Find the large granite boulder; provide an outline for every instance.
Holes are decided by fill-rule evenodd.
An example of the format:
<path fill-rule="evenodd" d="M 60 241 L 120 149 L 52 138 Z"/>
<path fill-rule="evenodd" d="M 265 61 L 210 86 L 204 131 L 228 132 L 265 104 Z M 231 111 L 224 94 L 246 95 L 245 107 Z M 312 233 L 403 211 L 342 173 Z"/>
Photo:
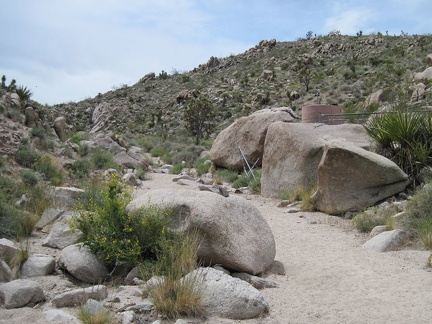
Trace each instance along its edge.
<path fill-rule="evenodd" d="M 108 276 L 108 271 L 105 265 L 92 253 L 88 247 L 78 243 L 73 245 L 68 246 L 62 250 L 58 263 L 60 268 L 67 270 L 71 275 L 80 280 L 87 283 L 97 283 L 102 281 Z"/>
<path fill-rule="evenodd" d="M 408 177 L 395 163 L 384 157 L 375 153 L 365 150 L 347 142 L 337 141 L 331 141 L 325 147 L 324 152 L 317 171 L 318 188 L 316 192 L 313 196 L 316 208 L 321 211 L 330 214 L 338 214 L 371 206 L 377 202 L 400 192 L 404 190 L 409 182 Z"/>
<path fill-rule="evenodd" d="M 316 184 L 317 169 L 327 142 L 332 139 L 343 139 L 359 147 L 368 148 L 370 144 L 370 139 L 365 130 L 361 125 L 348 124 L 336 125 L 329 125 L 314 123 L 294 123 L 276 122 L 271 124 L 268 128 L 264 148 L 261 184 L 261 194 L 265 197 L 272 197 L 276 198 L 288 191 L 292 191 L 299 187 L 307 188 Z"/>
<path fill-rule="evenodd" d="M 198 257 L 206 264 L 220 264 L 225 268 L 233 271 L 254 274 L 262 273 L 271 265 L 275 256 L 275 241 L 270 228 L 258 209 L 242 197 L 226 197 L 206 191 L 174 190 L 165 189 L 146 192 L 134 199 L 128 206 L 128 210 L 136 210 L 149 203 L 173 208 L 171 228 L 188 232 L 198 232 L 200 242 Z"/>
<path fill-rule="evenodd" d="M 221 132 L 216 138 L 209 153 L 210 158 L 215 165 L 221 167 L 241 170 L 243 166 L 242 158 L 239 149 L 239 145 L 242 150 L 247 160 L 253 164 L 257 161 L 257 166 L 261 166 L 265 140 L 268 126 L 277 121 L 290 123 L 297 121 L 295 114 L 290 108 L 283 107 L 281 108 L 266 109 L 255 112 L 249 116 L 242 117 Z"/>

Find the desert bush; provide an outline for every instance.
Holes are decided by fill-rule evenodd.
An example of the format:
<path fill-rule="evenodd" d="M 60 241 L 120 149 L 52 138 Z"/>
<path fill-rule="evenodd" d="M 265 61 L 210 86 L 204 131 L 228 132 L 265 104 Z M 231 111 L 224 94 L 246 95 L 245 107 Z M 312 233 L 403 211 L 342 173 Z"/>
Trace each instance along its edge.
<path fill-rule="evenodd" d="M 316 185 L 306 186 L 298 185 L 293 190 L 289 190 L 284 192 L 280 194 L 279 198 L 282 200 L 299 201 L 301 210 L 306 211 L 315 211 L 315 204 L 311 198 L 314 192 L 316 191 L 317 187 Z"/>
<path fill-rule="evenodd" d="M 84 132 L 77 132 L 79 133 L 72 134 L 70 137 L 71 142 L 76 144 L 80 144 L 81 141 L 86 140 L 89 138 L 89 134 Z"/>
<path fill-rule="evenodd" d="M 149 203 L 142 207 L 139 211 L 132 213 L 126 211 L 126 207 L 132 198 L 132 193 L 121 180 L 117 174 L 112 174 L 106 182 L 78 207 L 78 215 L 71 220 L 72 229 L 78 229 L 83 232 L 85 244 L 112 268 L 119 264 L 135 265 L 146 259 L 154 260 L 160 247 L 162 240 L 171 238 L 173 234 L 166 229 L 170 220 L 171 210 Z"/>
<path fill-rule="evenodd" d="M 140 180 L 148 180 L 147 174 L 145 170 L 144 171 L 141 167 L 137 167 L 135 170 L 135 173 Z"/>
<path fill-rule="evenodd" d="M 136 144 L 138 146 L 142 148 L 147 152 L 149 152 L 155 147 L 159 146 L 162 141 L 159 137 L 153 136 L 142 136 L 144 137 L 139 137 L 134 140 L 134 141 Z"/>
<path fill-rule="evenodd" d="M 100 169 L 102 170 L 112 168 L 116 169 L 117 168 L 117 164 L 115 163 L 113 158 L 113 154 L 107 150 L 103 149 L 95 149 L 91 151 L 91 159 L 96 169 Z"/>
<path fill-rule="evenodd" d="M 352 223 L 357 230 L 362 233 L 367 233 L 371 232 L 374 227 L 382 225 L 386 225 L 387 221 L 386 217 L 381 214 L 378 209 L 374 208 L 375 209 L 369 209 L 365 211 L 360 212 L 355 215 L 352 220 Z"/>
<path fill-rule="evenodd" d="M 45 140 L 47 135 L 46 132 L 46 130 L 42 127 L 35 127 L 31 129 L 30 133 L 31 137 L 36 137 L 42 139 L 40 140 Z"/>
<path fill-rule="evenodd" d="M 181 172 L 183 168 L 183 163 L 179 162 L 175 164 L 172 166 L 173 167 L 169 169 L 169 173 L 172 174 L 177 174 L 181 173 Z"/>
<path fill-rule="evenodd" d="M 261 171 L 260 169 L 256 169 L 252 171 L 253 173 L 249 172 L 248 175 L 244 174 L 240 175 L 232 184 L 232 188 L 248 187 L 252 194 L 253 193 L 258 194 L 260 193 L 260 189 L 261 183 L 260 185 L 261 177 Z"/>
<path fill-rule="evenodd" d="M 39 179 L 36 173 L 28 169 L 25 169 L 20 172 L 21 179 L 24 184 L 28 186 L 34 186 L 38 183 Z"/>
<path fill-rule="evenodd" d="M 64 180 L 63 172 L 61 167 L 53 157 L 48 154 L 46 154 L 36 160 L 34 164 L 34 169 L 41 173 L 45 180 L 50 181 L 54 186 L 58 186 L 62 184 Z"/>
<path fill-rule="evenodd" d="M 90 173 L 93 169 L 93 165 L 90 159 L 86 158 L 80 158 L 82 159 L 77 159 L 75 162 L 75 167 L 76 173 L 75 171 L 76 176 L 80 179 L 85 179 Z"/>
<path fill-rule="evenodd" d="M 21 166 L 28 168 L 32 168 L 35 162 L 39 159 L 40 155 L 36 150 L 32 149 L 30 145 L 28 144 L 21 144 L 16 152 L 15 151 L 14 157 L 16 162 Z"/>
<path fill-rule="evenodd" d="M 200 317 L 205 315 L 205 310 L 202 303 L 203 285 L 198 276 L 189 275 L 185 277 L 184 276 L 194 270 L 197 266 L 197 252 L 199 244 L 196 233 L 190 233 L 190 235 L 177 235 L 176 240 L 164 240 L 155 263 L 144 263 L 139 267 L 141 275 L 144 279 L 148 279 L 154 276 L 162 276 L 161 280 L 151 287 L 149 293 L 151 299 L 160 315 L 170 318 L 175 318 L 182 315 L 187 316 Z"/>
<path fill-rule="evenodd" d="M 10 264 L 12 276 L 12 278 L 17 278 L 22 265 L 28 258 L 29 256 L 29 244 L 27 241 L 26 244 L 21 243 L 19 247 L 18 252 L 14 254 L 13 258 L 11 259 Z"/>
<path fill-rule="evenodd" d="M 199 175 L 205 174 L 205 173 L 209 172 L 209 169 L 211 165 L 211 163 L 208 163 L 209 159 L 208 157 L 204 157 L 200 158 L 194 162 L 194 167 Z"/>
<path fill-rule="evenodd" d="M 408 202 L 405 215 L 403 222 L 403 226 L 410 234 L 414 238 L 420 241 L 428 249 L 432 249 L 432 183 L 429 182 L 422 187 L 417 189 L 415 193 Z"/>
<path fill-rule="evenodd" d="M 81 306 L 79 307 L 78 308 L 77 317 L 79 321 L 83 324 L 115 324 L 119 322 L 115 319 L 114 313 L 108 309 L 103 307 L 99 310 L 96 312 L 90 312 L 86 307 L 82 306 Z"/>
<path fill-rule="evenodd" d="M 169 154 L 168 150 L 165 147 L 159 146 L 151 149 L 149 153 L 154 157 L 163 157 L 165 155 Z"/>
<path fill-rule="evenodd" d="M 377 144 L 377 152 L 395 162 L 409 177 L 416 184 L 420 171 L 432 161 L 432 116 L 420 113 L 403 111 L 401 108 L 395 111 L 380 115 L 376 115 L 365 128 L 368 133 Z"/>
<path fill-rule="evenodd" d="M 223 182 L 231 183 L 237 180 L 239 176 L 238 171 L 234 170 L 226 169 L 217 169 L 216 172 L 217 177 Z"/>

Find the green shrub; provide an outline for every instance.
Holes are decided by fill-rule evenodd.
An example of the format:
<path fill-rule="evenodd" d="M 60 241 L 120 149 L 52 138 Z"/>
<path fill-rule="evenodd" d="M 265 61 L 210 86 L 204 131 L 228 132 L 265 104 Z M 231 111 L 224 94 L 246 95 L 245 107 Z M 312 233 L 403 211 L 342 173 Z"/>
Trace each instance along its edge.
<path fill-rule="evenodd" d="M 38 183 L 39 179 L 37 175 L 33 171 L 26 169 L 25 169 L 21 171 L 20 175 L 22 180 L 25 185 L 30 186 L 34 186 Z"/>
<path fill-rule="evenodd" d="M 113 158 L 113 154 L 107 150 L 103 149 L 93 149 L 91 153 L 91 159 L 95 167 L 95 168 L 103 170 L 106 169 L 112 168 L 116 169 L 117 167 L 116 163 L 115 163 Z"/>
<path fill-rule="evenodd" d="M 221 179 L 222 183 L 223 182 L 231 183 L 237 180 L 239 176 L 238 171 L 234 170 L 226 169 L 217 169 L 216 172 L 217 177 Z"/>
<path fill-rule="evenodd" d="M 371 232 L 373 228 L 380 225 L 384 225 L 386 223 L 377 215 L 376 211 L 373 211 L 369 210 L 355 215 L 352 220 L 352 223 L 357 230 L 362 233 L 367 233 Z"/>
<path fill-rule="evenodd" d="M 34 168 L 43 175 L 44 179 L 51 182 L 54 186 L 58 186 L 62 184 L 64 180 L 63 172 L 62 171 L 61 166 L 57 164 L 57 163 L 51 155 L 47 154 L 37 160 L 34 165 Z"/>
<path fill-rule="evenodd" d="M 79 179 L 83 179 L 87 177 L 89 175 L 93 168 L 93 165 L 89 158 L 83 158 L 81 159 L 77 159 L 75 162 L 76 175 Z"/>
<path fill-rule="evenodd" d="M 235 180 L 232 184 L 232 187 L 237 189 L 243 187 L 248 187 L 250 180 L 251 177 L 243 174 Z"/>
<path fill-rule="evenodd" d="M 159 147 L 155 147 L 150 150 L 150 154 L 154 157 L 161 157 L 170 153 L 168 151 L 165 147 L 157 146 Z"/>
<path fill-rule="evenodd" d="M 40 154 L 38 152 L 31 148 L 32 147 L 28 144 L 21 144 L 15 154 L 14 153 L 15 160 L 19 165 L 28 168 L 32 168 L 35 162 L 40 158 Z"/>
<path fill-rule="evenodd" d="M 79 144 L 81 141 L 86 140 L 90 137 L 89 136 L 87 133 L 81 132 L 77 132 L 79 133 L 73 134 L 70 138 L 71 142 L 77 144 Z"/>
<path fill-rule="evenodd" d="M 35 127 L 31 129 L 30 133 L 31 137 L 36 137 L 41 139 L 44 140 L 46 139 L 46 130 L 42 127 Z"/>
<path fill-rule="evenodd" d="M 14 206 L 14 205 L 0 200 L 0 236 L 5 237 L 12 238 L 20 240 L 21 238 L 30 236 L 38 219 L 36 215 L 23 210 L 21 210 Z"/>
<path fill-rule="evenodd" d="M 297 185 L 294 190 L 283 192 L 279 197 L 281 200 L 300 201 L 300 206 L 301 210 L 306 211 L 314 211 L 315 209 L 315 205 L 312 199 L 311 198 L 313 194 L 316 190 L 316 185 L 306 186 L 306 187 L 302 185 Z"/>
<path fill-rule="evenodd" d="M 162 156 L 161 157 L 162 161 L 164 161 L 164 163 L 169 164 L 173 163 L 172 162 L 172 158 L 171 154 L 168 153 Z"/>
<path fill-rule="evenodd" d="M 184 276 L 194 270 L 197 266 L 197 252 L 199 244 L 196 233 L 191 233 L 191 236 L 178 235 L 175 240 L 165 240 L 158 255 L 157 261 L 151 264 L 147 263 L 142 264 L 139 268 L 141 274 L 144 279 L 148 279 L 154 276 L 163 276 L 163 278 L 150 288 L 149 295 L 159 314 L 168 318 L 175 318 L 179 316 L 186 316 L 201 317 L 205 315 L 205 310 L 203 304 L 203 286 L 198 275 L 192 275 Z"/>
<path fill-rule="evenodd" d="M 148 178 L 145 169 L 144 171 L 141 167 L 137 167 L 135 170 L 135 172 L 137 176 L 140 180 L 148 180 Z"/>
<path fill-rule="evenodd" d="M 99 310 L 96 312 L 90 312 L 86 307 L 82 306 L 81 305 L 78 309 L 77 317 L 81 324 L 115 324 L 119 322 L 115 319 L 114 313 L 108 309 L 103 307 Z"/>
<path fill-rule="evenodd" d="M 136 265 L 146 259 L 154 260 L 162 242 L 173 237 L 173 234 L 166 229 L 170 220 L 171 210 L 149 203 L 136 212 L 130 213 L 126 211 L 126 207 L 132 198 L 132 193 L 126 187 L 117 174 L 112 174 L 106 183 L 92 196 L 97 199 L 90 198 L 78 209 L 79 215 L 73 218 L 71 224 L 72 228 L 82 230 L 84 237 L 84 241 L 96 255 L 106 262 L 112 269 L 118 264 Z"/>
<path fill-rule="evenodd" d="M 181 162 L 174 164 L 170 170 L 169 168 L 169 173 L 172 174 L 177 174 L 181 173 L 181 172 L 183 169 L 183 164 Z"/>
<path fill-rule="evenodd" d="M 207 162 L 209 161 L 209 159 L 208 157 L 202 157 L 195 161 L 194 166 L 199 176 L 208 172 L 209 172 L 209 168 L 210 168 L 212 164 Z"/>
<path fill-rule="evenodd" d="M 406 210 L 406 217 L 404 218 L 403 225 L 406 230 L 410 233 L 413 238 L 417 239 L 428 249 L 432 249 L 432 184 L 428 183 L 421 188 L 417 189 L 415 193 L 408 202 Z"/>

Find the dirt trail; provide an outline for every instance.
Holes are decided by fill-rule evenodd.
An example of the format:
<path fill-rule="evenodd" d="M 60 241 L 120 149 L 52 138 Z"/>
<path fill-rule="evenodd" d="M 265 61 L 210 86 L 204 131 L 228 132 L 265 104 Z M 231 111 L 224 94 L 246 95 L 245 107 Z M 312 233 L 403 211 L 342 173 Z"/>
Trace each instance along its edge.
<path fill-rule="evenodd" d="M 361 235 L 351 228 L 350 222 L 341 218 L 320 213 L 288 213 L 286 209 L 276 207 L 278 200 L 254 196 L 243 196 L 258 208 L 272 229 L 276 243 L 276 260 L 282 261 L 286 268 L 286 276 L 271 276 L 280 284 L 279 288 L 262 290 L 263 295 L 270 305 L 270 313 L 267 317 L 260 319 L 241 321 L 246 324 L 255 323 L 387 323 L 432 323 L 432 272 L 424 266 L 430 253 L 426 251 L 407 250 L 383 253 L 364 251 L 361 246 L 367 239 L 366 235 Z M 189 190 L 194 188 L 181 186 L 172 181 L 173 176 L 169 175 L 153 174 L 151 180 L 144 184 L 144 190 L 163 188 L 173 188 Z M 238 321 L 215 319 L 209 319 L 208 323 L 238 323 Z"/>

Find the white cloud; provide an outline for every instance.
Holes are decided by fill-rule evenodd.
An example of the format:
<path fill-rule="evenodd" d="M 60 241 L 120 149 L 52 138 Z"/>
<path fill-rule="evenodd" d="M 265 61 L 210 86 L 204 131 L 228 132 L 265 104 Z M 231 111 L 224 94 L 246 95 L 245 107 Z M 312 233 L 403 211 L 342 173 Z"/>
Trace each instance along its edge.
<path fill-rule="evenodd" d="M 376 17 L 376 13 L 368 7 L 354 7 L 345 3 L 336 2 L 333 7 L 330 17 L 325 20 L 325 27 L 328 32 L 335 30 L 339 30 L 343 34 L 354 35 L 361 30 L 365 33 L 368 33 L 372 31 L 368 23 Z"/>

